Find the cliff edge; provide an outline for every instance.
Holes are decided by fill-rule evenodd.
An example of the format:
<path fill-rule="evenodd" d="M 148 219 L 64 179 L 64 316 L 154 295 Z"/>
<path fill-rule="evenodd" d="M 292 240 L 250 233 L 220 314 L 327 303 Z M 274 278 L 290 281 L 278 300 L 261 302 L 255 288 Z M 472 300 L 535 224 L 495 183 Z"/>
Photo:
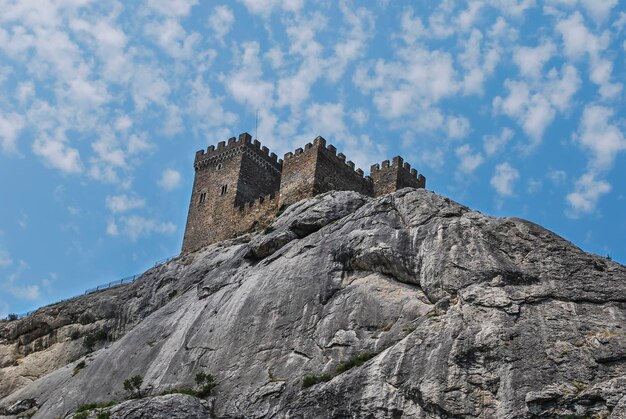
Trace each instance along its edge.
<path fill-rule="evenodd" d="M 352 192 L 331 192 L 291 205 L 264 233 L 215 244 L 149 271 L 133 283 L 48 307 L 20 320 L 0 324 L 0 415 L 34 414 L 34 418 L 72 417 L 81 404 L 117 401 L 117 405 L 99 409 L 114 418 L 151 417 L 317 417 L 434 418 L 626 417 L 626 266 L 587 253 L 542 227 L 521 219 L 488 217 L 426 190 L 409 188 L 374 199 Z M 207 401 L 187 395 L 157 396 L 174 388 L 192 387 L 198 371 L 210 373 L 218 383 Z M 142 375 L 144 399 L 127 401 L 122 382 L 132 375 Z M 84 342 L 89 335 L 93 344 L 89 349 Z"/>

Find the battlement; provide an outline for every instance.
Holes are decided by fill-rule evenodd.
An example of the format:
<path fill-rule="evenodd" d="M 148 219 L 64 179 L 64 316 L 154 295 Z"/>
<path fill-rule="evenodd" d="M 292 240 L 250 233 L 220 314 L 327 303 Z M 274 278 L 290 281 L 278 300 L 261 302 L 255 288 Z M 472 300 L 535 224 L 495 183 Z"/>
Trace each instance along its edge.
<path fill-rule="evenodd" d="M 408 162 L 404 162 L 402 157 L 398 156 L 394 156 L 391 162 L 388 160 L 384 160 L 381 165 L 377 164 L 373 164 L 370 168 L 370 175 L 379 173 L 381 170 L 394 169 L 396 168 L 403 171 L 409 176 L 417 180 L 424 176 L 420 174 L 419 175 L 417 170 L 411 167 L 411 166 Z"/>
<path fill-rule="evenodd" d="M 279 209 L 303 199 L 334 190 L 349 190 L 375 197 L 406 187 L 424 188 L 426 179 L 399 156 L 371 166 L 369 176 L 365 176 L 364 171 L 360 169 L 333 145 L 327 143 L 324 138 L 319 136 L 302 147 L 285 154 L 282 160 L 247 133 L 242 133 L 238 138 L 231 137 L 196 153 L 194 163 L 196 172 L 183 244 L 183 252 L 190 252 L 210 244 L 267 227 L 273 221 Z"/>
<path fill-rule="evenodd" d="M 198 150 L 195 155 L 194 167 L 198 170 L 213 165 L 217 165 L 224 159 L 229 158 L 238 154 L 247 152 L 256 157 L 261 159 L 267 164 L 274 169 L 280 171 L 282 166 L 282 162 L 275 153 L 270 153 L 269 149 L 261 144 L 258 140 L 252 140 L 250 134 L 243 132 L 238 138 L 234 137 L 229 138 L 227 142 L 223 141 L 218 142 L 217 147 L 213 145 L 209 146 L 206 150 Z"/>
<path fill-rule="evenodd" d="M 334 157 L 335 162 L 339 167 L 344 166 L 353 171 L 360 177 L 364 177 L 364 171 L 359 168 L 355 168 L 355 164 L 351 160 L 346 161 L 346 156 L 341 153 L 337 153 L 337 149 L 333 144 L 326 145 L 326 141 L 323 137 L 319 136 L 311 143 L 307 143 L 304 148 L 298 148 L 293 152 L 289 152 L 284 155 L 283 163 L 287 164 L 290 163 L 293 158 L 313 149 L 319 150 L 323 150 L 328 157 Z"/>

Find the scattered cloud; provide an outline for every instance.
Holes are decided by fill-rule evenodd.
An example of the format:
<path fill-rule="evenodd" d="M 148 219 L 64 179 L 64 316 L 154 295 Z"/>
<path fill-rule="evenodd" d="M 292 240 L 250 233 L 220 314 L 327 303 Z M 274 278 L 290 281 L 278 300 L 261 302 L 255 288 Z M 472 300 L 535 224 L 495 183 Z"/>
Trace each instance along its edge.
<path fill-rule="evenodd" d="M 510 196 L 514 195 L 514 184 L 520 178 L 519 172 L 508 163 L 503 163 L 496 166 L 494 174 L 490 181 L 490 184 L 500 196 Z"/>
<path fill-rule="evenodd" d="M 499 135 L 489 135 L 483 136 L 483 147 L 487 156 L 491 156 L 495 155 L 503 150 L 506 145 L 513 137 L 514 133 L 511 129 L 507 128 L 503 128 Z"/>
<path fill-rule="evenodd" d="M 24 120 L 18 113 L 10 113 L 4 116 L 0 113 L 0 150 L 6 154 L 17 153 L 17 139 L 20 132 L 24 126 Z"/>
<path fill-rule="evenodd" d="M 613 66 L 611 62 L 602 57 L 602 53 L 606 50 L 610 42 L 610 34 L 608 30 L 599 35 L 594 35 L 585 25 L 583 16 L 579 12 L 575 12 L 567 18 L 559 21 L 556 26 L 556 31 L 560 33 L 563 40 L 565 54 L 572 59 L 581 59 L 588 55 L 590 64 L 590 80 L 599 86 L 599 90 L 603 98 L 613 98 L 620 94 L 623 88 L 622 84 L 611 82 Z"/>
<path fill-rule="evenodd" d="M 459 170 L 464 173 L 469 174 L 474 172 L 484 161 L 484 157 L 479 153 L 474 153 L 470 145 L 466 144 L 455 149 L 456 154 L 460 161 Z"/>
<path fill-rule="evenodd" d="M 576 218 L 582 214 L 591 213 L 595 210 L 597 203 L 602 196 L 610 192 L 612 188 L 609 183 L 601 179 L 597 179 L 595 174 L 591 172 L 583 175 L 576 183 L 575 190 L 567 195 L 566 199 L 570 208 L 566 213 L 572 218 Z"/>
<path fill-rule="evenodd" d="M 540 77 L 542 71 L 546 63 L 553 57 L 556 52 L 556 47 L 552 42 L 548 41 L 536 47 L 517 47 L 513 54 L 513 60 L 518 67 L 522 76 L 535 78 Z"/>
<path fill-rule="evenodd" d="M 159 187 L 167 191 L 170 191 L 180 186 L 181 180 L 182 179 L 181 175 L 178 171 L 171 169 L 165 169 L 157 183 Z"/>
<path fill-rule="evenodd" d="M 145 200 L 136 196 L 129 196 L 125 194 L 121 194 L 123 195 L 107 196 L 105 202 L 106 207 L 113 213 L 119 213 L 126 212 L 133 209 L 141 208 L 145 206 Z"/>
<path fill-rule="evenodd" d="M 110 221 L 107 225 L 106 231 L 109 236 L 117 236 L 122 234 L 134 241 L 142 237 L 150 236 L 155 233 L 166 234 L 171 234 L 176 232 L 176 225 L 170 222 L 162 222 L 151 218 L 147 218 L 140 216 L 132 215 L 134 216 L 123 217 L 117 222 Z"/>
<path fill-rule="evenodd" d="M 229 7 L 225 5 L 221 5 L 216 7 L 211 15 L 209 16 L 208 21 L 209 26 L 214 32 L 217 39 L 223 40 L 224 36 L 230 32 L 232 28 L 235 21 L 234 13 Z"/>
<path fill-rule="evenodd" d="M 550 170 L 547 175 L 548 179 L 556 186 L 559 186 L 564 185 L 567 179 L 567 174 L 565 171 L 561 170 Z"/>
<path fill-rule="evenodd" d="M 578 132 L 574 138 L 582 147 L 590 152 L 592 157 L 590 163 L 590 168 L 597 171 L 606 170 L 610 169 L 613 165 L 617 154 L 626 149 L 626 139 L 621 129 L 611 121 L 615 113 L 613 109 L 608 107 L 594 104 L 589 104 L 584 108 Z"/>

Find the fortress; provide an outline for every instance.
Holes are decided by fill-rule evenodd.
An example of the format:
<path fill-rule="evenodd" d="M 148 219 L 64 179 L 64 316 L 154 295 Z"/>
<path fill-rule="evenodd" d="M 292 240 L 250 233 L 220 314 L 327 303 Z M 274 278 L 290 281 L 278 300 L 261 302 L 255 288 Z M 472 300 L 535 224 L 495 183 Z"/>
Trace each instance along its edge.
<path fill-rule="evenodd" d="M 265 228 L 270 225 L 279 211 L 300 200 L 333 190 L 349 190 L 376 197 L 407 187 L 425 188 L 426 179 L 399 156 L 372 166 L 368 177 L 350 161 L 332 145 L 326 145 L 325 138 L 317 137 L 313 142 L 284 155 L 284 159 L 280 160 L 257 140 L 253 141 L 248 133 L 242 133 L 237 140 L 234 136 L 229 140 L 196 152 L 194 164 L 195 176 L 184 237 L 182 252 L 189 253 L 213 243 Z"/>

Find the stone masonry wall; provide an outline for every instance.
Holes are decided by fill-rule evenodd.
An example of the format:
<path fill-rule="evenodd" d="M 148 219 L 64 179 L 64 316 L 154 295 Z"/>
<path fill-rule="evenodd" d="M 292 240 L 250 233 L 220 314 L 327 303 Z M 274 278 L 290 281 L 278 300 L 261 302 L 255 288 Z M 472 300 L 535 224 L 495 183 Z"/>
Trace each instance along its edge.
<path fill-rule="evenodd" d="M 331 145 L 325 148 L 325 140 L 319 136 L 314 143 L 313 147 L 318 149 L 318 155 L 316 167 L 314 193 L 318 194 L 334 190 L 349 190 L 354 191 L 371 196 L 373 192 L 373 185 L 371 179 L 364 177 L 364 172 L 360 169 L 355 169 L 355 164 L 351 161 L 346 161 L 345 157 L 342 153 L 336 154 L 336 148 Z"/>
<path fill-rule="evenodd" d="M 400 157 L 394 157 L 392 163 L 387 160 L 382 163 L 382 167 L 377 164 L 372 166 L 370 176 L 366 176 L 331 145 L 326 146 L 326 142 L 321 136 L 292 153 L 285 154 L 284 162 L 256 140 L 252 141 L 249 134 L 243 132 L 238 139 L 232 137 L 227 141 L 197 152 L 194 165 L 196 171 L 183 243 L 183 253 L 187 253 L 213 243 L 265 228 L 271 223 L 280 209 L 306 198 L 333 190 L 352 190 L 369 196 L 378 197 L 405 187 L 424 188 L 426 179 L 414 169 Z"/>
<path fill-rule="evenodd" d="M 416 170 L 411 168 L 409 163 L 404 163 L 401 157 L 397 156 L 392 159 L 391 165 L 389 160 L 382 161 L 382 167 L 377 164 L 372 165 L 370 171 L 370 176 L 373 182 L 374 196 L 377 197 L 396 191 L 405 187 L 421 188 L 425 188 L 425 177 L 417 174 Z"/>

